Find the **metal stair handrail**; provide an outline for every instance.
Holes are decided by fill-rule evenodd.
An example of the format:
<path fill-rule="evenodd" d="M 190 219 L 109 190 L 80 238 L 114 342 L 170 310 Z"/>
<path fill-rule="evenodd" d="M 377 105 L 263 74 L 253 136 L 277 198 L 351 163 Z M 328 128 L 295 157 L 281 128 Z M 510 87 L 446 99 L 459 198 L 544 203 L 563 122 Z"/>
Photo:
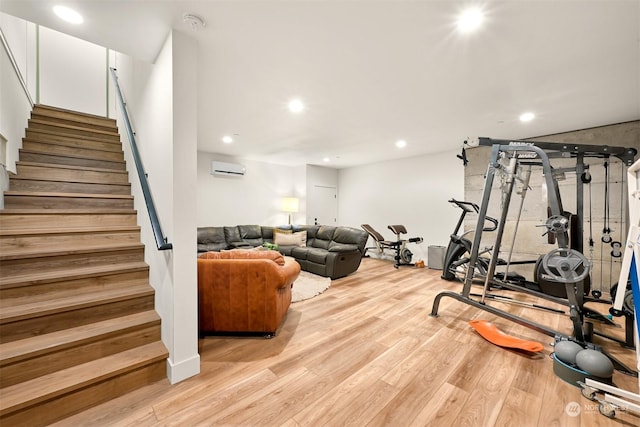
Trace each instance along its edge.
<path fill-rule="evenodd" d="M 111 67 L 109 69 L 115 85 L 117 95 L 121 109 L 137 172 L 140 182 L 155 239 L 158 250 L 172 250 L 173 246 L 164 235 L 161 227 L 151 193 L 147 178 L 135 140 L 135 133 L 133 132 L 126 106 L 119 84 L 115 68 Z"/>

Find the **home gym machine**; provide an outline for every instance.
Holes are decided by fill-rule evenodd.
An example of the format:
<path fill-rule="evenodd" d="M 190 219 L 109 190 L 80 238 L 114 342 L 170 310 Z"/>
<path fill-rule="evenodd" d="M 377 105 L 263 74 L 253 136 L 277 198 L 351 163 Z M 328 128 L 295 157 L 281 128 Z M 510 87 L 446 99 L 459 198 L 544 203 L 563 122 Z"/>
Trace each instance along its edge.
<path fill-rule="evenodd" d="M 491 150 L 481 203 L 477 212 L 478 217 L 461 293 L 447 291 L 439 293 L 434 299 L 431 315 L 437 317 L 440 300 L 444 297 L 449 297 L 553 337 L 562 337 L 562 334 L 546 326 L 499 309 L 486 303 L 487 293 L 491 286 L 526 293 L 548 301 L 569 307 L 569 315 L 573 325 L 571 340 L 588 345 L 594 332 L 591 323 L 584 322 L 585 282 L 590 273 L 591 263 L 582 253 L 583 234 L 581 220 L 577 225 L 571 244 L 569 238 L 570 221 L 563 208 L 558 185 L 550 159 L 575 159 L 576 187 L 577 217 L 583 219 L 584 183 L 581 177 L 589 171 L 583 159 L 592 157 L 606 159 L 617 156 L 627 167 L 632 165 L 637 151 L 633 148 L 511 140 L 499 140 L 480 137 L 472 146 L 489 146 Z M 545 224 L 547 233 L 552 234 L 557 247 L 542 257 L 538 271 L 538 277 L 559 288 L 563 288 L 566 299 L 551 295 L 496 277 L 496 268 L 512 195 L 518 181 L 523 184 L 520 193 L 523 199 L 528 186 L 531 167 L 541 167 L 546 186 L 550 215 Z M 488 208 L 496 175 L 501 178 L 501 211 L 495 231 L 496 235 L 488 264 L 482 266 L 480 244 L 486 225 Z M 478 268 L 485 269 L 484 286 L 479 300 L 472 298 L 471 289 Z M 627 321 L 627 340 L 623 341 L 597 333 L 602 336 L 626 345 L 633 342 L 633 320 Z M 637 371 L 631 371 L 614 358 L 609 356 L 616 368 L 626 373 L 637 376 Z M 507 271 L 503 277 L 509 277 Z"/>

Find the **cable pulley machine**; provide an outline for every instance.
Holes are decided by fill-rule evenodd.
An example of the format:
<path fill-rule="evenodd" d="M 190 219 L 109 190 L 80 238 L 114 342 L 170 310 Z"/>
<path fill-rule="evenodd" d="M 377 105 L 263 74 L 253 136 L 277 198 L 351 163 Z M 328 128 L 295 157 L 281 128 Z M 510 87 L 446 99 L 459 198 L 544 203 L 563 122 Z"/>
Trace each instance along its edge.
<path fill-rule="evenodd" d="M 584 216 L 584 184 L 590 183 L 591 176 L 584 162 L 584 158 L 618 158 L 627 166 L 631 166 L 637 153 L 637 149 L 631 148 L 591 145 L 480 138 L 469 146 L 489 146 L 491 150 L 481 202 L 477 211 L 478 217 L 461 294 L 445 290 L 434 298 L 431 315 L 437 317 L 440 300 L 444 297 L 449 297 L 553 337 L 564 335 L 546 326 L 499 309 L 485 303 L 487 292 L 492 285 L 529 294 L 568 307 L 573 326 L 572 340 L 589 344 L 593 333 L 592 324 L 584 321 L 585 282 L 589 280 L 592 263 L 583 253 L 583 225 L 578 220 L 571 241 L 569 237 L 570 222 L 563 208 L 558 185 L 550 159 L 576 158 L 575 172 L 577 177 L 576 184 L 577 217 L 581 220 Z M 561 298 L 496 278 L 495 272 L 511 199 L 521 168 L 541 167 L 548 193 L 549 217 L 545 225 L 548 234 L 552 235 L 557 247 L 541 258 L 538 271 L 541 278 L 559 287 L 565 286 L 567 299 Z M 480 246 L 496 174 L 502 177 L 501 217 L 495 230 L 496 235 L 492 253 L 488 265 L 479 263 L 481 252 Z M 471 298 L 471 284 L 477 277 L 475 270 L 479 264 L 486 270 L 484 288 L 479 300 Z M 631 371 L 614 358 L 610 357 L 616 368 L 629 374 L 637 376 L 637 371 Z M 597 333 L 599 335 L 628 345 L 629 335 L 625 342 Z M 627 329 L 633 333 L 633 321 L 627 323 Z M 522 191 L 523 195 L 529 182 L 528 177 Z M 606 222 L 607 232 L 610 238 L 611 229 Z"/>

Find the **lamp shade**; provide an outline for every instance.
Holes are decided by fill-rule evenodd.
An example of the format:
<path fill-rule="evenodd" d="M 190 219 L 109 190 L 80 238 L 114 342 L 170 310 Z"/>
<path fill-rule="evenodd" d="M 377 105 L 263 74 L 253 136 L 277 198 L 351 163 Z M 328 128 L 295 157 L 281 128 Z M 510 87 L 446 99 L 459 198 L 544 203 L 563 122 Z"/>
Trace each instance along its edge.
<path fill-rule="evenodd" d="M 286 197 L 282 199 L 282 210 L 285 212 L 298 212 L 299 208 L 299 199 L 294 197 Z"/>

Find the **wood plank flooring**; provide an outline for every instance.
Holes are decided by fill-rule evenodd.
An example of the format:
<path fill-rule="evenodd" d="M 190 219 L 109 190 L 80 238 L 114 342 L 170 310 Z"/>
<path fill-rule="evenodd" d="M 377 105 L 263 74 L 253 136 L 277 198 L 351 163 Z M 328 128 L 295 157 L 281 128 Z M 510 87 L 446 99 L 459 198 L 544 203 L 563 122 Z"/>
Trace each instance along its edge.
<path fill-rule="evenodd" d="M 462 285 L 441 280 L 438 270 L 409 268 L 394 269 L 390 261 L 366 258 L 357 272 L 345 278 L 333 281 L 331 288 L 319 297 L 293 304 L 277 336 L 273 339 L 251 338 L 208 337 L 200 341 L 201 374 L 173 386 L 163 380 L 59 422 L 60 426 L 338 426 L 639 426 L 640 417 L 619 411 L 614 420 L 598 414 L 597 405 L 581 396 L 580 390 L 555 377 L 550 356 L 552 338 L 449 298 L 442 299 L 438 318 L 429 317 L 434 296 L 442 290 L 460 291 Z M 509 334 L 543 343 L 546 351 L 535 356 L 495 347 L 479 336 L 467 323 L 470 319 L 486 319 Z M 493 305 L 568 333 L 571 326 L 567 316 L 510 304 L 491 301 Z M 602 342 L 629 366 L 635 366 L 635 353 L 616 344 Z M 614 383 L 627 390 L 638 392 L 638 380 L 615 372 Z M 580 409 L 579 414 L 564 409 L 575 401 Z"/>

